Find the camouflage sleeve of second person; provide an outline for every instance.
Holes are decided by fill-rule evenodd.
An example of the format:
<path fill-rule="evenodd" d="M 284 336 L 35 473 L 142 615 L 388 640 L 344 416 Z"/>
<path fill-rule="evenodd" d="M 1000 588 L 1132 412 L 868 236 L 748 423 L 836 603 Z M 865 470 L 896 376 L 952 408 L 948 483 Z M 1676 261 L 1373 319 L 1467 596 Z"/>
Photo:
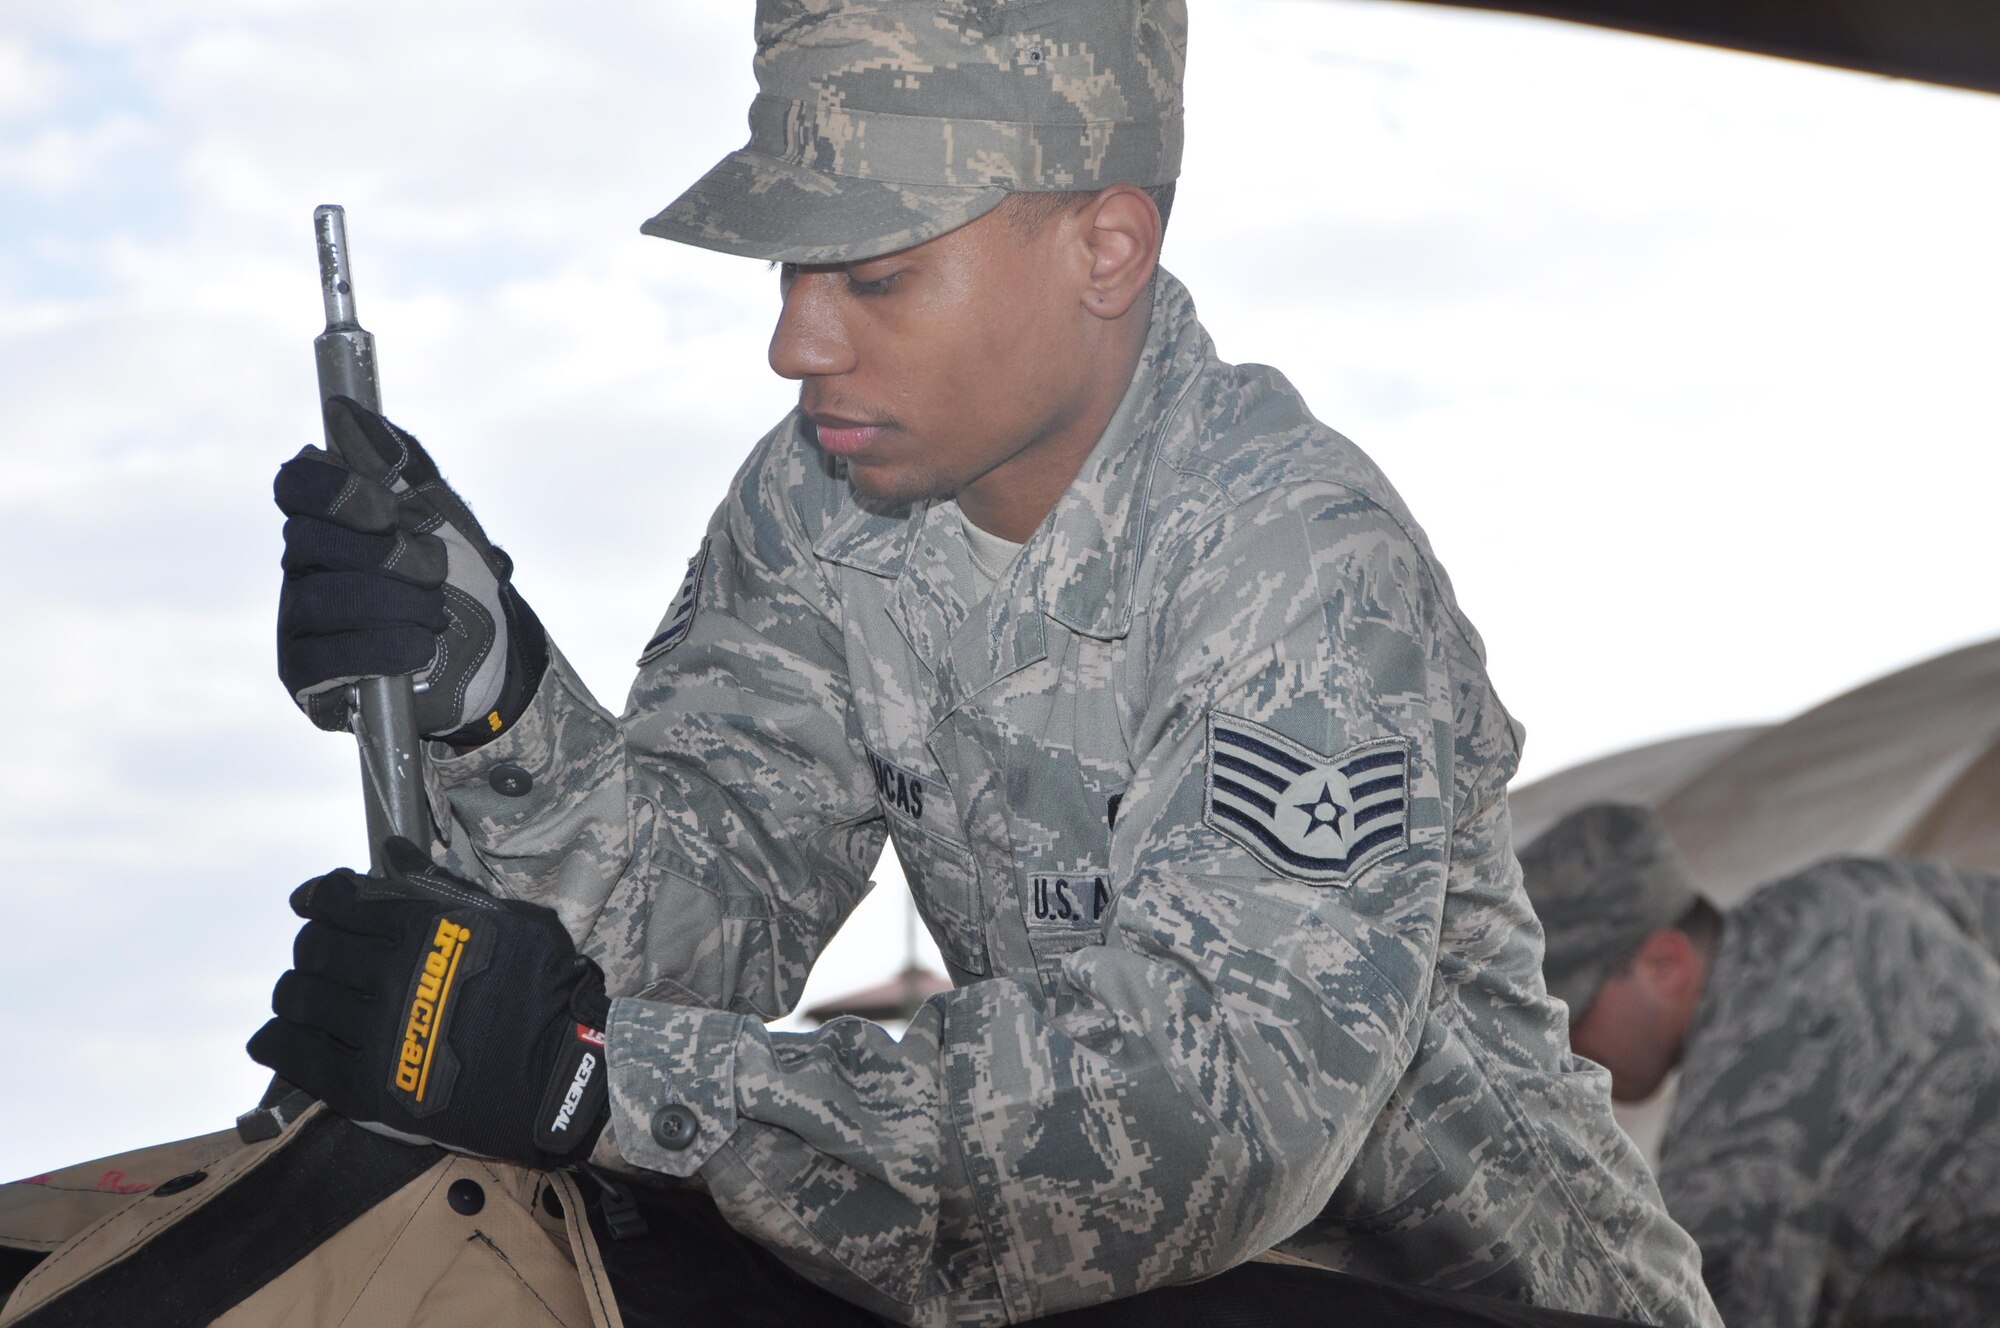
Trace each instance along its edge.
<path fill-rule="evenodd" d="M 801 491 L 809 453 L 774 449 L 775 430 L 740 471 L 732 498 L 719 509 L 641 661 L 624 717 L 615 719 L 598 704 L 558 650 L 531 707 L 508 733 L 471 753 L 428 762 L 434 805 L 448 805 L 454 831 L 446 862 L 506 894 L 557 910 L 583 950 L 603 965 L 610 990 L 774 1019 L 793 1008 L 814 960 L 865 892 L 887 835 L 868 775 L 831 591 L 821 578 L 792 502 Z"/>
<path fill-rule="evenodd" d="M 1032 1317 L 1218 1271 L 1279 1242 L 1321 1211 L 1409 1063 L 1430 991 L 1451 841 L 1454 698 L 1437 595 L 1413 541 L 1381 508 L 1332 485 L 1297 485 L 1246 503 L 1182 541 L 1160 580 L 1170 588 L 1139 632 L 1152 684 L 1133 739 L 1133 775 L 1113 837 L 1105 940 L 1063 960 L 1063 990 L 1048 1000 L 1029 976 L 988 978 L 932 999 L 900 1041 L 855 1020 L 809 1034 L 772 1034 L 748 1011 L 676 998 L 658 978 L 645 999 L 615 1001 L 610 1033 L 615 1147 L 627 1162 L 679 1177 L 698 1174 L 733 1223 L 840 1293 L 907 1323 L 995 1323 Z M 794 872 L 772 889 L 846 876 L 875 842 L 858 813 L 809 816 L 778 800 L 754 824 L 682 771 L 643 791 L 637 822 L 671 789 L 689 821 L 723 840 L 712 862 L 688 864 L 690 881 L 710 872 L 725 927 L 764 904 L 732 893 L 754 869 Z M 1302 853 L 1219 812 L 1209 776 L 1213 748 L 1235 743 L 1265 768 L 1348 769 L 1346 796 L 1394 772 L 1397 793 L 1343 855 Z M 833 677 L 763 678 L 779 692 L 766 719 L 734 730 L 770 768 L 734 771 L 784 792 L 829 769 L 839 718 L 818 713 Z M 810 652 L 775 647 L 790 618 L 742 633 L 740 669 L 780 660 L 791 670 Z M 634 831 L 633 864 L 662 862 L 662 823 Z M 667 915 L 686 890 L 656 896 L 634 927 L 691 926 Z M 656 1130 L 668 1109 L 682 1110 L 683 1137 Z M 757 573 L 759 560 L 737 549 L 735 577 Z M 821 838 L 787 849 L 776 841 L 804 829 Z M 715 678 L 717 706 L 740 679 Z M 751 758 L 711 750 L 706 764 Z M 692 972 L 718 971 L 696 952 Z"/>
<path fill-rule="evenodd" d="M 1982 895 L 1996 888 L 1992 878 L 1914 859 L 1835 858 L 1765 887 L 1730 913 L 1683 1069 L 1679 1098 L 1662 1149 L 1659 1181 L 1670 1211 L 1703 1248 L 1703 1274 L 1727 1322 L 1787 1327 L 1831 1322 L 1986 1323 L 2000 1304 L 2000 1152 L 1991 1124 L 2000 1114 L 2000 981 L 1980 930 Z"/>

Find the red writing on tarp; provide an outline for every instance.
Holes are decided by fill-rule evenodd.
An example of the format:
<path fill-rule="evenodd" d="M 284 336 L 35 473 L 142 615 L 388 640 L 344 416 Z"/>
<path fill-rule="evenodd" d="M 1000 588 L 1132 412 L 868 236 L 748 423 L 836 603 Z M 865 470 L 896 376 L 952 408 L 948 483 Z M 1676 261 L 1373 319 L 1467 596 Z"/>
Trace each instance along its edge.
<path fill-rule="evenodd" d="M 153 1188 L 153 1183 L 145 1181 L 128 1181 L 123 1170 L 112 1169 L 103 1172 L 93 1188 L 100 1193 L 131 1194 L 147 1191 Z M 46 1186 L 55 1183 L 52 1173 L 42 1173 L 8 1183 Z"/>
<path fill-rule="evenodd" d="M 112 1169 L 102 1173 L 95 1186 L 96 1191 L 123 1194 L 132 1194 L 152 1189 L 152 1183 L 140 1181 L 128 1182 L 121 1170 Z"/>

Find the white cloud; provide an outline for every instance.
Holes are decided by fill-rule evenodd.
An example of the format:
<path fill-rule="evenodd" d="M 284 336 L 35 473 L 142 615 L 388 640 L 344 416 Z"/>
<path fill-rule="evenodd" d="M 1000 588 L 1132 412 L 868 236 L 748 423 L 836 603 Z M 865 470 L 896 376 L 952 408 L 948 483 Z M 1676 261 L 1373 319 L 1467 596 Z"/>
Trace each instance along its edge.
<path fill-rule="evenodd" d="M 53 126 L 14 141 L 0 143 L 0 187 L 40 194 L 54 194 L 70 191 L 115 169 L 118 159 L 155 145 L 157 136 L 151 127 L 133 115 L 114 115 L 81 127 Z"/>
<path fill-rule="evenodd" d="M 0 34 L 0 121 L 32 115 L 42 110 L 63 87 L 64 81 L 54 61 L 41 56 L 22 37 Z"/>

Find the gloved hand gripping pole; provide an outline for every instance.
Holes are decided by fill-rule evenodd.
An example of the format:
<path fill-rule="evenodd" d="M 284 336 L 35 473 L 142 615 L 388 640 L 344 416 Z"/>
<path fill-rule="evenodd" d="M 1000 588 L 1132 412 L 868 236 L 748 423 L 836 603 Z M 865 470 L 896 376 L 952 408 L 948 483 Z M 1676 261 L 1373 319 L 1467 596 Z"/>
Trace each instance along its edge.
<path fill-rule="evenodd" d="M 404 838 L 427 852 L 431 842 L 429 813 L 422 782 L 420 739 L 415 720 L 413 683 L 409 677 L 366 678 L 355 685 L 354 729 L 359 743 L 372 875 L 386 874 L 383 845 L 390 836 Z M 381 409 L 374 339 L 357 321 L 343 208 L 337 204 L 316 207 L 314 217 L 326 328 L 314 341 L 319 391 L 322 402 L 335 395 L 348 396 L 374 412 Z M 329 432 L 326 445 L 339 456 L 339 447 Z"/>
<path fill-rule="evenodd" d="M 366 678 L 354 685 L 353 725 L 359 748 L 372 875 L 390 875 L 385 845 L 391 837 L 403 837 L 428 854 L 431 842 L 429 814 L 422 785 L 420 739 L 415 720 L 413 682 L 408 676 Z M 326 327 L 313 341 L 321 403 L 335 395 L 348 396 L 373 411 L 381 410 L 374 338 L 358 324 L 342 206 L 323 204 L 315 209 L 314 216 Z M 274 1138 L 311 1103 L 305 1094 L 274 1075 L 258 1107 L 237 1117 L 237 1134 L 248 1144 Z M 330 451 L 352 465 L 329 430 L 326 441 Z"/>
<path fill-rule="evenodd" d="M 365 813 L 373 876 L 389 875 L 384 845 L 390 837 L 405 837 L 427 853 L 431 842 L 429 816 L 421 780 L 420 736 L 415 723 L 413 682 L 407 676 L 363 679 L 356 684 L 353 726 L 359 743 Z M 314 342 L 320 400 L 343 394 L 379 412 L 380 396 L 373 337 L 357 321 L 342 206 L 320 205 L 314 215 L 326 327 Z M 274 1077 L 258 1107 L 237 1117 L 237 1133 L 247 1143 L 274 1138 L 310 1101 L 281 1078 Z M 345 462 L 337 443 L 329 431 L 326 446 Z"/>

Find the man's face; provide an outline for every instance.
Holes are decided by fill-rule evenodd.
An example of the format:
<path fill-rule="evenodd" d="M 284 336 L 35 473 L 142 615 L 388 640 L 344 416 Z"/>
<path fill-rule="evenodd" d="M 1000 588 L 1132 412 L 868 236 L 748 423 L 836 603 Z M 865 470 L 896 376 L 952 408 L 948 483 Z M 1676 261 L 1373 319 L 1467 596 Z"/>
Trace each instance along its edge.
<path fill-rule="evenodd" d="M 917 246 L 873 259 L 832 266 L 784 266 L 780 280 L 784 303 L 768 356 L 776 373 L 801 381 L 800 401 L 827 453 L 844 458 L 856 491 L 891 504 L 955 493 L 976 518 L 972 494 L 987 506 L 1029 495 L 1030 530 L 1069 483 L 1102 426 L 1091 405 L 1103 395 L 1099 328 L 1083 306 L 1090 264 L 1063 216 L 1036 227 L 1016 223 L 1005 204 L 974 222 Z"/>
<path fill-rule="evenodd" d="M 1643 967 L 1631 966 L 1605 980 L 1582 1016 L 1572 1015 L 1570 1043 L 1575 1053 L 1601 1065 L 1611 1073 L 1613 1098 L 1622 1102 L 1636 1102 L 1653 1094 L 1678 1059 L 1680 1040 L 1674 1033 L 1669 1007 L 1650 983 Z"/>

